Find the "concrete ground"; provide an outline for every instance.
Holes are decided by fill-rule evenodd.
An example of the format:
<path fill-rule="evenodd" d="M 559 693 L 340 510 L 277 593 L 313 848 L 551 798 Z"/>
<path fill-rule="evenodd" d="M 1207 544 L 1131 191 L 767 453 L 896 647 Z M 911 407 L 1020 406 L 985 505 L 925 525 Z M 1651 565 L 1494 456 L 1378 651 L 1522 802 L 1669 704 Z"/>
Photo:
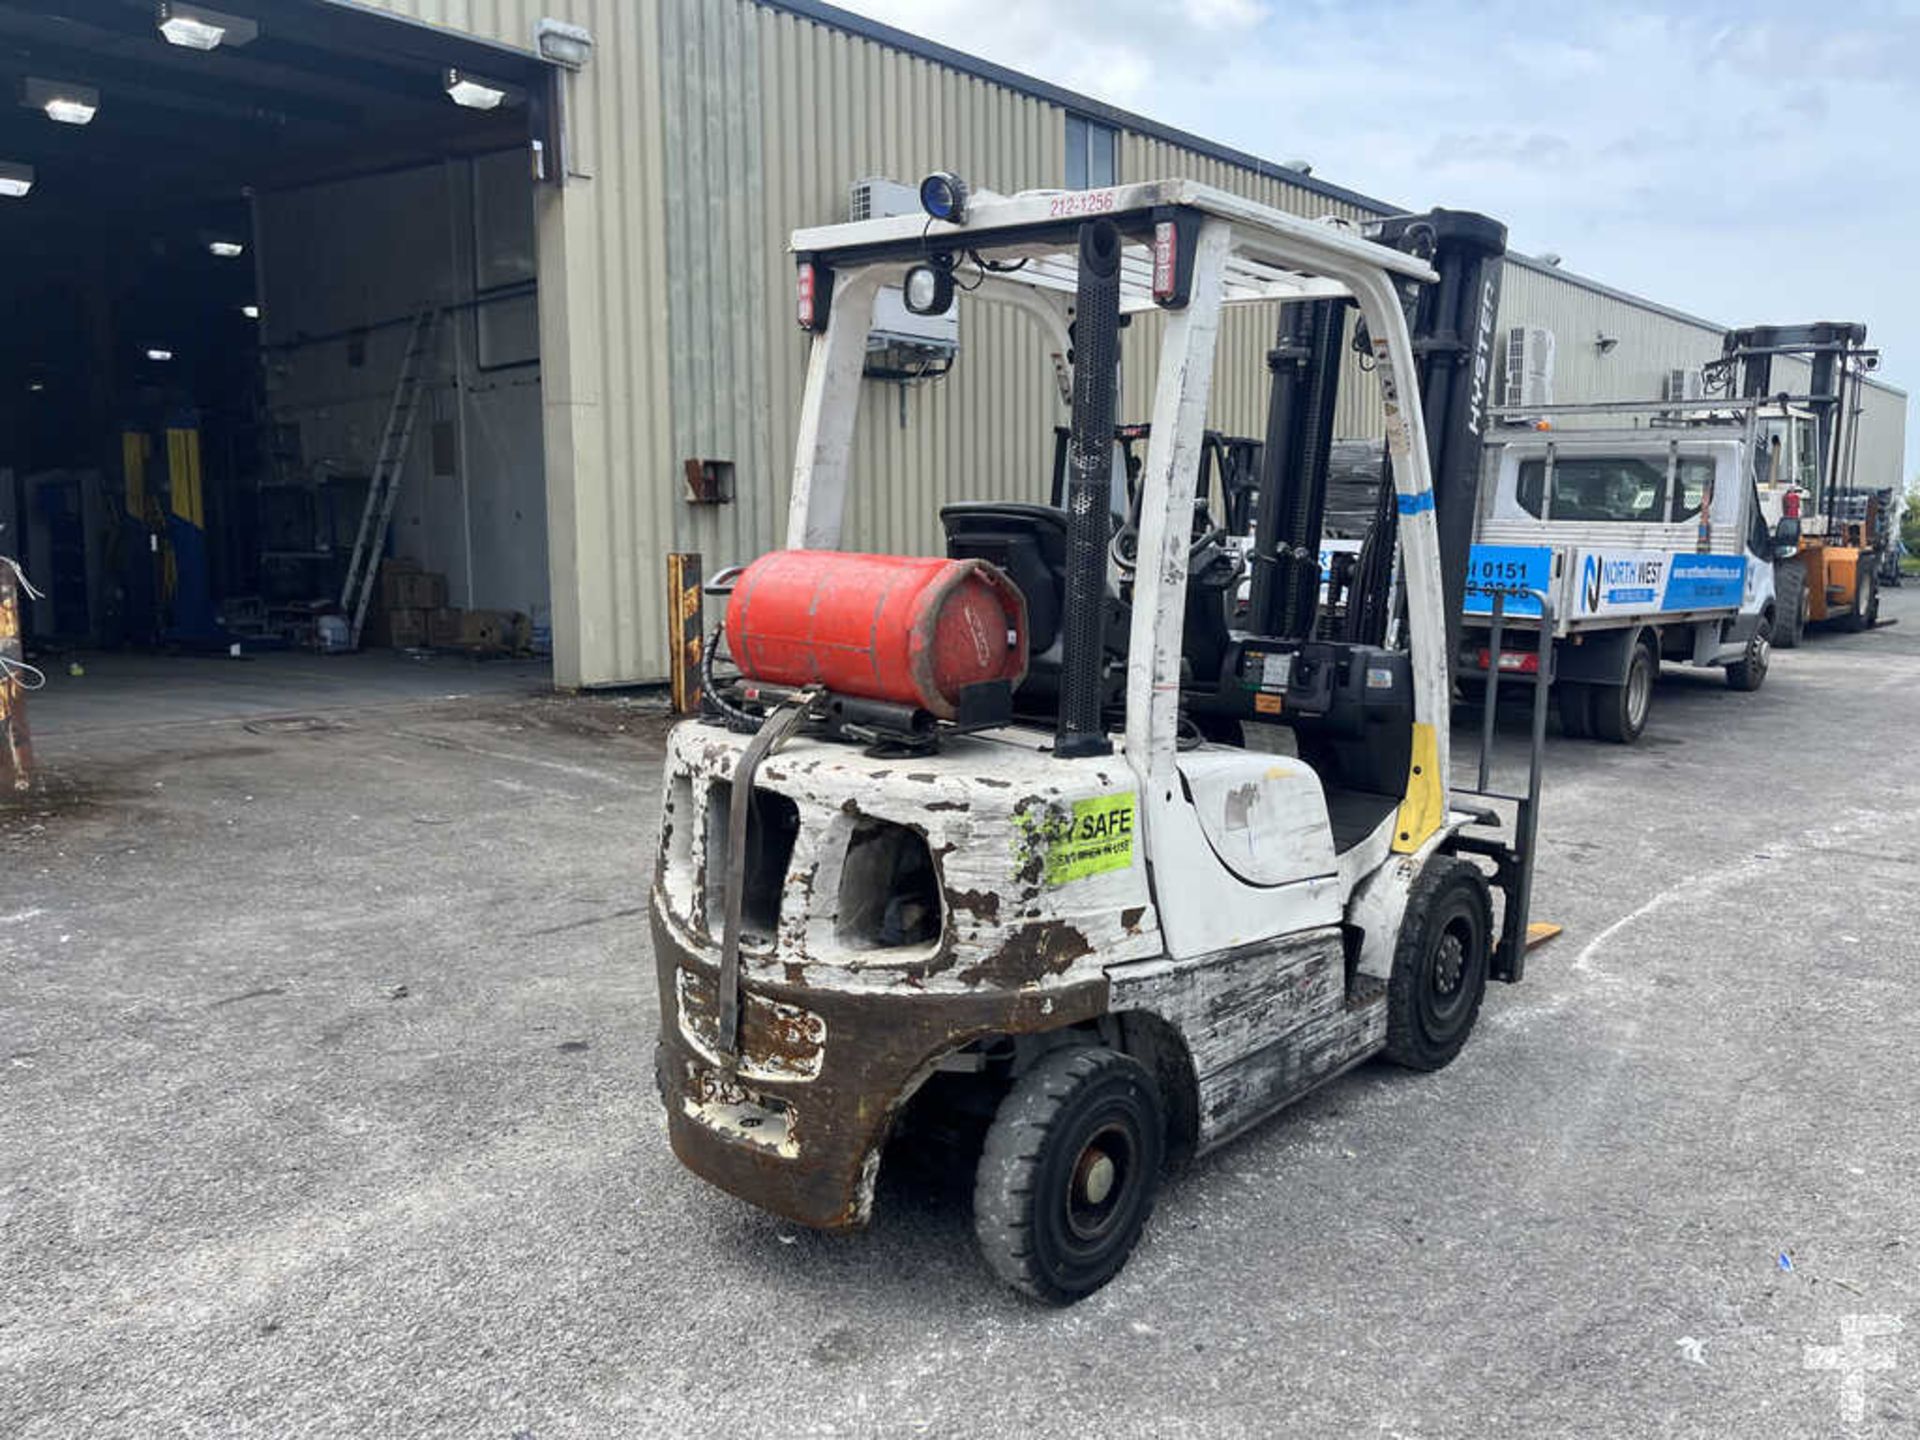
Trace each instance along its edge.
<path fill-rule="evenodd" d="M 1108 1289 L 1069 1312 L 1043 1310 L 998 1287 L 973 1256 L 964 1204 L 884 1176 L 877 1229 L 857 1238 L 802 1234 L 696 1182 L 669 1155 L 647 1067 L 658 1018 L 643 915 L 657 809 L 658 721 L 637 701 L 549 698 L 503 669 L 457 683 L 306 661 L 243 702 L 229 670 L 153 704 L 166 679 L 110 690 L 111 661 L 36 701 L 45 794 L 0 823 L 0 1423 L 8 1436 L 1181 1436 L 1910 1435 L 1920 1428 L 1920 868 L 1919 815 L 1920 588 L 1886 595 L 1896 629 L 1811 639 L 1749 697 L 1700 674 L 1668 677 L 1640 749 L 1553 740 L 1537 913 L 1568 926 L 1517 988 L 1496 987 L 1462 1059 L 1431 1077 L 1364 1066 L 1174 1180 L 1134 1261 Z M 1843 1369 L 1852 1354 L 1863 1418 L 1846 1419 Z"/>

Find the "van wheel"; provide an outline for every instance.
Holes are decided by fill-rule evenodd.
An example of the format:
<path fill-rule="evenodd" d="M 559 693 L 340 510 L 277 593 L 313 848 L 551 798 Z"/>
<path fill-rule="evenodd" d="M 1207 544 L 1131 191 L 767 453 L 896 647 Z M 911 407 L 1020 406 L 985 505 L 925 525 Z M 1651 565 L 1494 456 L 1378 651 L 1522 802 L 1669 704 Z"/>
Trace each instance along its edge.
<path fill-rule="evenodd" d="M 1651 708 L 1658 661 L 1652 646 L 1643 638 L 1635 643 L 1624 682 L 1619 685 L 1595 687 L 1593 701 L 1593 726 L 1600 738 L 1616 743 L 1630 744 L 1636 742 L 1644 731 Z"/>
<path fill-rule="evenodd" d="M 1771 639 L 1773 648 L 1792 649 L 1799 645 L 1804 634 L 1806 622 L 1806 581 L 1804 565 L 1798 560 L 1777 565 L 1775 570 L 1776 618 Z"/>
<path fill-rule="evenodd" d="M 1585 683 L 1570 681 L 1555 681 L 1553 687 L 1563 734 L 1570 738 L 1584 739 L 1592 736 L 1593 687 Z"/>
<path fill-rule="evenodd" d="M 1757 691 L 1765 680 L 1770 662 L 1772 622 L 1762 614 L 1740 660 L 1726 667 L 1726 681 L 1734 691 L 1749 692 Z"/>
<path fill-rule="evenodd" d="M 1069 1305 L 1101 1288 L 1124 1266 L 1153 1209 L 1162 1166 L 1166 1128 L 1164 1105 L 1153 1077 L 1141 1064 L 1116 1050 L 1077 1046 L 1051 1052 L 1017 1080 L 997 1109 L 976 1171 L 974 1214 L 976 1238 L 986 1262 L 1004 1281 L 1050 1304 Z"/>
<path fill-rule="evenodd" d="M 1402 1066 L 1423 1071 L 1436 1071 L 1451 1062 L 1463 1047 L 1475 1023 L 1488 979 L 1492 924 L 1490 895 L 1484 875 L 1475 866 L 1454 857 L 1434 857 L 1415 881 L 1410 894 L 1390 973 L 1387 1001 L 1388 1025 L 1386 1057 Z"/>

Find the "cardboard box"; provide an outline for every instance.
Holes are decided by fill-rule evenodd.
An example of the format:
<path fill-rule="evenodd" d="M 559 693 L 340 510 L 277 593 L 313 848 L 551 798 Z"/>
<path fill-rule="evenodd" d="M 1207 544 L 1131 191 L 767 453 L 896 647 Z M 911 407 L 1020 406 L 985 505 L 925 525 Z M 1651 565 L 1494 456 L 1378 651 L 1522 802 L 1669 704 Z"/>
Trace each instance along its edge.
<path fill-rule="evenodd" d="M 381 610 L 368 617 L 363 636 L 367 645 L 400 649 L 424 647 L 429 644 L 429 612 L 421 609 Z"/>
<path fill-rule="evenodd" d="M 488 610 L 461 611 L 461 647 L 476 650 L 515 653 L 529 649 L 531 644 L 531 622 L 527 616 L 519 612 Z"/>
<path fill-rule="evenodd" d="M 380 608 L 390 610 L 431 610 L 446 606 L 448 596 L 445 575 L 424 571 L 416 561 L 397 557 L 383 562 L 380 573 Z"/>
<path fill-rule="evenodd" d="M 454 648 L 462 645 L 464 611 L 456 607 L 443 606 L 429 611 L 428 622 L 429 644 L 435 648 Z"/>

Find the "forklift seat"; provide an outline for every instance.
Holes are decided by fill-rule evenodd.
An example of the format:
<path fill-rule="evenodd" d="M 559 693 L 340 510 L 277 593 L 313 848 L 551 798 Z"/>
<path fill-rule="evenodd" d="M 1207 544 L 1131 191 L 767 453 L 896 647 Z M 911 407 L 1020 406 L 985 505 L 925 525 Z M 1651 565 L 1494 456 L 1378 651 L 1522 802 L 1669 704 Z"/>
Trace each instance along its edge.
<path fill-rule="evenodd" d="M 1057 646 L 1066 583 L 1067 513 L 1051 506 L 1006 502 L 966 502 L 947 505 L 939 511 L 950 559 L 979 559 L 992 564 L 1007 574 L 1024 596 L 1027 607 L 1030 666 Z"/>
<path fill-rule="evenodd" d="M 1013 502 L 961 502 L 947 505 L 939 511 L 950 559 L 981 559 L 1003 570 L 1019 589 L 1027 603 L 1029 647 L 1028 674 L 1015 694 L 1016 708 L 1024 714 L 1052 713 L 1057 709 L 1064 652 L 1063 625 L 1067 578 L 1067 517 L 1065 511 L 1051 506 Z M 1110 710 L 1123 702 L 1131 613 L 1109 584 L 1106 600 L 1105 648 L 1108 656 L 1105 705 Z"/>

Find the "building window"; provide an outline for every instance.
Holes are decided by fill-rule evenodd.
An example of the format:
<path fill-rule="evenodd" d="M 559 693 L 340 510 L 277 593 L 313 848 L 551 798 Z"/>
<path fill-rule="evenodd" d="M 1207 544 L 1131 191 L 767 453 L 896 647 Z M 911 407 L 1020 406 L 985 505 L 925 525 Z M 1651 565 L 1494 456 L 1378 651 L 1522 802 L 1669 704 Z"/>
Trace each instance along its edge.
<path fill-rule="evenodd" d="M 1117 179 L 1117 131 L 1111 127 L 1070 113 L 1066 118 L 1066 187 L 1078 190 L 1106 187 L 1115 184 Z"/>

